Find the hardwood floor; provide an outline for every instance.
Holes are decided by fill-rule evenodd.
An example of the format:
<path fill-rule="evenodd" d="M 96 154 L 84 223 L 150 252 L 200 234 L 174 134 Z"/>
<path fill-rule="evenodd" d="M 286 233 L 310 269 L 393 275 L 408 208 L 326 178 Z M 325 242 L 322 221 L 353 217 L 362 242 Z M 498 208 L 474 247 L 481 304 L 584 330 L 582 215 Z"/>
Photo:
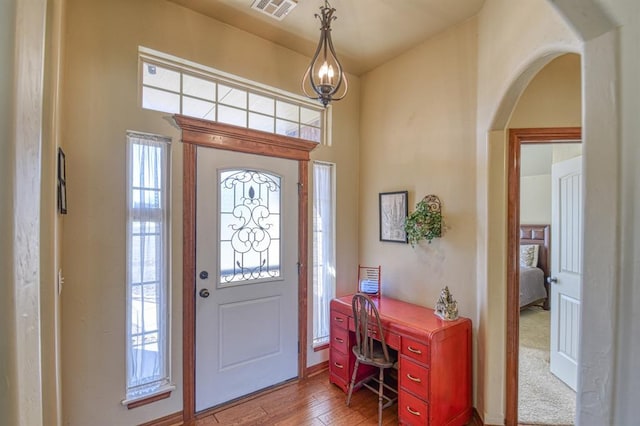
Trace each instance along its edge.
<path fill-rule="evenodd" d="M 352 426 L 377 425 L 377 396 L 365 389 L 355 393 L 352 398 L 351 407 L 346 406 L 346 395 L 336 386 L 329 383 L 327 369 L 305 380 L 297 381 L 241 401 L 234 405 L 221 408 L 197 420 L 196 426 L 229 425 L 264 425 L 311 426 L 344 425 Z M 383 411 L 383 425 L 397 425 L 397 403 Z"/>
<path fill-rule="evenodd" d="M 289 425 L 293 426 L 304 425 L 316 426 L 331 425 L 377 425 L 377 398 L 375 394 L 364 390 L 353 394 L 351 407 L 347 407 L 345 402 L 346 396 L 339 388 L 329 383 L 328 371 L 326 370 L 304 380 L 297 381 L 274 390 L 261 394 L 232 406 L 223 408 L 197 421 L 195 426 L 207 426 L 220 424 L 231 425 Z M 383 425 L 397 425 L 397 405 L 383 411 Z"/>

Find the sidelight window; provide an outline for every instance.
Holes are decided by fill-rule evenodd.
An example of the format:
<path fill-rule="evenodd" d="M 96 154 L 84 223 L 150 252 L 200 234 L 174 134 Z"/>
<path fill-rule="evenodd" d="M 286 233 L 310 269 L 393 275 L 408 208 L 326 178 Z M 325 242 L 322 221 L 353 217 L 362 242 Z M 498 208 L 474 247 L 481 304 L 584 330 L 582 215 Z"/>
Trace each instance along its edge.
<path fill-rule="evenodd" d="M 329 303 L 335 296 L 336 275 L 335 266 L 335 165 L 330 163 L 314 162 L 313 167 L 313 296 L 313 347 L 321 346 L 329 342 Z"/>
<path fill-rule="evenodd" d="M 127 195 L 127 324 L 126 334 L 127 383 L 125 404 L 158 392 L 170 390 L 169 333 L 169 309 L 170 303 L 169 280 L 169 171 L 170 163 L 169 158 L 170 138 L 134 132 L 127 132 L 127 162 L 128 166 Z"/>

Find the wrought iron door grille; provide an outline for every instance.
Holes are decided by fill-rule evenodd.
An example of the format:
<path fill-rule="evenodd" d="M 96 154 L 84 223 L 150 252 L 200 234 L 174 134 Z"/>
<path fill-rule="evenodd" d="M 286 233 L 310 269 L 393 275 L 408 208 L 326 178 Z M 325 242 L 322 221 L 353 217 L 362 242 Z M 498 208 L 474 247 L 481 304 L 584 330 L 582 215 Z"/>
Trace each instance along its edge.
<path fill-rule="evenodd" d="M 281 177 L 261 171 L 236 169 L 220 172 L 220 284 L 236 283 L 244 281 L 274 278 L 280 277 L 281 231 Z"/>

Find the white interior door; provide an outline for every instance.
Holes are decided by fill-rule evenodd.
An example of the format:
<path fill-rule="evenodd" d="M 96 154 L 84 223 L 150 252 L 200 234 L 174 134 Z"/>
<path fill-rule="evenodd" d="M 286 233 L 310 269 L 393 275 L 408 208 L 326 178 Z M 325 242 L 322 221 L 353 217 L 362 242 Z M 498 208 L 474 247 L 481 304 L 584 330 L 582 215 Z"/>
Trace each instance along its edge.
<path fill-rule="evenodd" d="M 577 386 L 577 369 L 580 327 L 583 215 L 582 188 L 582 156 L 553 164 L 552 169 L 552 205 L 551 250 L 552 255 L 551 270 L 551 290 L 550 371 L 574 390 Z"/>
<path fill-rule="evenodd" d="M 196 411 L 200 411 L 298 376 L 298 282 L 297 273 L 298 251 L 298 166 L 297 161 L 198 147 L 197 152 L 196 251 L 196 363 L 195 386 Z"/>

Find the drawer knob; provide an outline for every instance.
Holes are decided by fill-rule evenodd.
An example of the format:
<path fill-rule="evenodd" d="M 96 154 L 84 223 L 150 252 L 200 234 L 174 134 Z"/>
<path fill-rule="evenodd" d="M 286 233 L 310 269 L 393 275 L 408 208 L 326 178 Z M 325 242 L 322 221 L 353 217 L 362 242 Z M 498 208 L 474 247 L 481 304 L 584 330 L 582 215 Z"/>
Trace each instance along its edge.
<path fill-rule="evenodd" d="M 421 416 L 421 413 L 418 411 L 413 410 L 410 406 L 406 406 L 406 410 L 411 414 L 415 416 Z"/>
<path fill-rule="evenodd" d="M 338 317 L 334 317 L 334 321 L 339 322 L 337 323 L 341 323 L 344 322 L 342 318 Z"/>
<path fill-rule="evenodd" d="M 411 346 L 408 346 L 407 349 L 411 352 L 417 354 L 422 354 L 422 351 L 420 349 L 416 349 Z"/>
<path fill-rule="evenodd" d="M 341 364 L 336 362 L 334 362 L 334 366 L 340 369 L 342 369 L 345 367 Z"/>
<path fill-rule="evenodd" d="M 344 340 L 342 338 L 336 337 L 335 336 L 335 340 L 340 343 L 344 343 Z"/>
<path fill-rule="evenodd" d="M 406 374 L 406 375 L 408 379 L 417 383 L 421 383 L 421 379 L 417 377 L 415 377 L 410 374 Z"/>

